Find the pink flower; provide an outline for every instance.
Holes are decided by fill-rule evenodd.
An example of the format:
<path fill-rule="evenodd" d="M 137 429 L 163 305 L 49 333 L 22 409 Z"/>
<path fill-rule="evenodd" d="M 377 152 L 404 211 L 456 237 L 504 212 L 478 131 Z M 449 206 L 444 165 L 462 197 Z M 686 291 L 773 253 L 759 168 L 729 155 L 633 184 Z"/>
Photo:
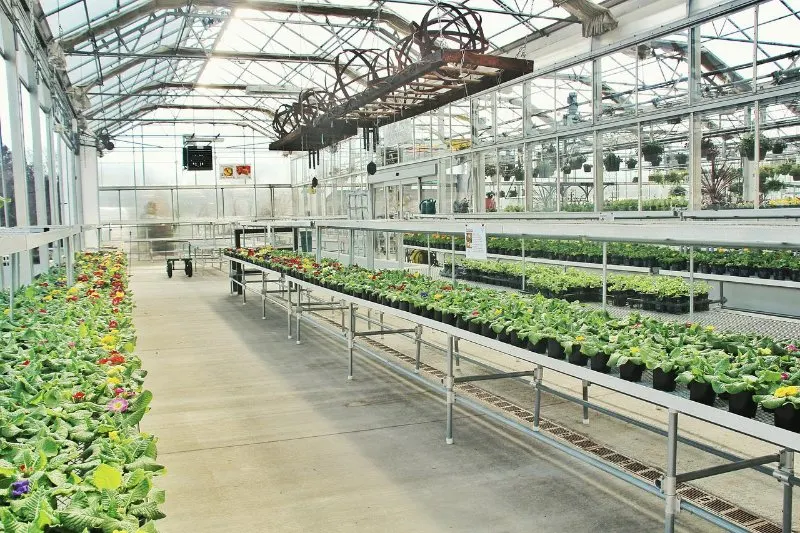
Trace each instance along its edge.
<path fill-rule="evenodd" d="M 786 380 L 788 380 L 790 376 L 789 375 L 789 374 L 785 372 L 781 374 L 781 379 L 785 381 Z"/>
<path fill-rule="evenodd" d="M 129 407 L 129 403 L 126 399 L 117 397 L 108 402 L 107 407 L 108 410 L 114 413 L 123 413 L 127 411 Z"/>
<path fill-rule="evenodd" d="M 68 344 L 68 347 L 71 348 L 75 348 L 76 344 L 74 341 L 70 341 Z"/>
<path fill-rule="evenodd" d="M 798 348 L 793 344 L 791 344 L 786 347 L 787 351 L 792 352 L 797 352 L 798 350 Z"/>

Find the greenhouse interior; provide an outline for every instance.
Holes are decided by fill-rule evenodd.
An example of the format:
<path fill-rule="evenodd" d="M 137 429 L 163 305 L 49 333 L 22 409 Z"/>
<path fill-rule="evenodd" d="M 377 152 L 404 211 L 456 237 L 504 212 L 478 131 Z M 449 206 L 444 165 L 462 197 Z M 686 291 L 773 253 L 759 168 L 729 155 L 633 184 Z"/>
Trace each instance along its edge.
<path fill-rule="evenodd" d="M 800 443 L 800 0 L 0 0 L 0 533 L 589 531 L 783 533 L 800 531 L 795 457 Z"/>

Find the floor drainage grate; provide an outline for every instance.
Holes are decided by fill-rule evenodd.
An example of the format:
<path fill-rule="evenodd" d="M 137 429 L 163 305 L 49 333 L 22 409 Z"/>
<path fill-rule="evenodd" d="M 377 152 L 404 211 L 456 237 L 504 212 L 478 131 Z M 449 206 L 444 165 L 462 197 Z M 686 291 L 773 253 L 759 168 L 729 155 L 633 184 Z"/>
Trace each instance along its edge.
<path fill-rule="evenodd" d="M 758 533 L 782 533 L 782 527 L 776 524 L 767 522 L 767 523 L 762 524 L 752 527 L 752 530 Z"/>
<path fill-rule="evenodd" d="M 639 462 L 602 445 L 579 433 L 574 432 L 544 418 L 540 418 L 539 429 L 587 451 L 642 479 L 652 482 L 663 478 L 663 471 Z M 719 516 L 755 533 L 783 533 L 781 526 L 749 512 L 691 485 L 681 483 L 678 488 L 679 495 L 682 499 L 690 501 L 696 506 Z M 459 391 L 510 414 L 517 419 L 533 423 L 534 417 L 532 412 L 494 394 L 471 384 L 456 387 Z M 417 361 L 370 338 L 363 338 L 365 342 L 378 349 L 414 365 Z M 421 363 L 420 370 L 441 381 L 446 377 L 445 373 L 429 365 Z M 339 324 L 325 317 L 314 313 L 318 317 L 332 324 L 338 328 Z"/>
<path fill-rule="evenodd" d="M 725 517 L 732 521 L 737 522 L 745 526 L 753 523 L 759 521 L 759 517 L 749 512 L 742 509 L 736 509 L 725 513 Z"/>

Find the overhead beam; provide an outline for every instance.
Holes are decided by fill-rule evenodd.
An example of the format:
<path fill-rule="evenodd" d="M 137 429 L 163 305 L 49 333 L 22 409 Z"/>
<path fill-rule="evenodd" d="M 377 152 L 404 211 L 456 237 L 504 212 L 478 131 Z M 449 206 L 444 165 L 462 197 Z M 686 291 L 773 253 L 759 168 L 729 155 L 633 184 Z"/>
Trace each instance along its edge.
<path fill-rule="evenodd" d="M 101 121 L 112 120 L 116 121 L 128 119 L 129 116 L 145 114 L 158 109 L 189 110 L 206 111 L 244 111 L 248 112 L 252 111 L 261 112 L 271 118 L 275 115 L 272 110 L 265 108 L 246 106 L 211 106 L 189 105 L 167 104 L 149 104 L 136 109 L 131 115 L 107 119 L 103 117 L 91 116 L 86 118 L 89 120 Z M 200 120 L 209 121 L 207 118 Z M 159 120 L 153 119 L 157 122 Z"/>
<path fill-rule="evenodd" d="M 402 34 L 410 33 L 410 22 L 390 11 L 371 7 L 361 7 L 313 2 L 301 2 L 282 0 L 198 0 L 193 6 L 199 8 L 225 8 L 232 9 L 243 8 L 268 12 L 298 13 L 311 15 L 338 16 L 372 20 L 379 18 Z M 78 45 L 111 32 L 115 29 L 124 27 L 138 20 L 146 18 L 160 10 L 173 10 L 185 8 L 187 4 L 186 0 L 149 0 L 143 4 L 132 9 L 126 10 L 95 24 L 92 28 L 87 28 L 62 38 L 60 42 L 65 51 L 73 51 Z"/>
<path fill-rule="evenodd" d="M 70 55 L 74 55 L 98 57 L 107 57 L 132 58 L 132 59 L 104 72 L 104 79 L 114 78 L 139 65 L 151 59 L 173 59 L 206 60 L 214 58 L 231 60 L 264 61 L 295 63 L 333 64 L 333 60 L 314 55 L 264 53 L 254 52 L 215 51 L 211 52 L 196 48 L 173 48 L 162 45 L 151 52 L 141 53 L 113 52 L 70 52 Z M 86 85 L 91 88 L 102 84 L 101 78 L 97 78 Z"/>
<path fill-rule="evenodd" d="M 200 89 L 234 91 L 246 91 L 248 86 L 239 84 L 197 84 L 189 82 L 158 82 L 144 85 L 129 93 L 119 95 L 113 99 L 103 103 L 98 107 L 91 107 L 91 117 L 95 117 L 98 113 L 123 103 L 131 98 L 152 92 L 159 91 L 165 89 L 174 89 L 189 90 Z M 271 95 L 280 96 L 285 96 L 292 99 L 296 99 L 296 94 L 291 94 L 279 91 L 262 91 L 257 95 L 262 98 Z"/>

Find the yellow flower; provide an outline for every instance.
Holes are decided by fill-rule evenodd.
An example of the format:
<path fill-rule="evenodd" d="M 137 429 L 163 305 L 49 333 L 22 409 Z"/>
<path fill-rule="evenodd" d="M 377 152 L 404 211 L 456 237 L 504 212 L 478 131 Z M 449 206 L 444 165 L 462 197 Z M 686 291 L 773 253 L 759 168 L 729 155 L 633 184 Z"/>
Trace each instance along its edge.
<path fill-rule="evenodd" d="M 634 354 L 641 352 L 639 347 L 631 347 L 630 350 L 631 353 Z"/>
<path fill-rule="evenodd" d="M 79 291 L 78 287 L 76 286 L 72 286 L 74 287 L 69 288 L 67 292 L 70 295 L 77 295 Z"/>
<path fill-rule="evenodd" d="M 442 299 L 444 295 L 440 293 L 438 293 L 434 295 L 434 299 L 437 300 L 438 300 Z"/>
<path fill-rule="evenodd" d="M 761 348 L 758 350 L 760 355 L 764 355 L 767 356 L 772 354 L 772 352 L 770 348 Z"/>
<path fill-rule="evenodd" d="M 494 313 L 496 316 L 501 314 L 502 312 L 502 310 L 500 309 L 495 309 L 495 312 Z"/>
<path fill-rule="evenodd" d="M 125 295 L 126 294 L 122 291 L 118 291 L 115 293 L 115 297 L 119 298 L 123 298 Z"/>
<path fill-rule="evenodd" d="M 10 315 L 10 308 L 6 308 L 5 310 L 4 308 L 3 314 L 6 315 Z"/>
<path fill-rule="evenodd" d="M 44 296 L 43 299 L 45 301 L 51 301 L 53 300 L 53 296 L 51 295 L 46 295 L 48 296 Z"/>
<path fill-rule="evenodd" d="M 705 329 L 706 331 L 711 332 L 715 330 L 715 327 L 712 325 L 708 325 L 710 326 L 706 326 Z"/>
<path fill-rule="evenodd" d="M 101 338 L 101 343 L 104 344 L 112 345 L 116 344 L 116 337 L 112 335 L 108 334 Z"/>
<path fill-rule="evenodd" d="M 533 309 L 531 308 L 527 308 L 527 312 L 530 314 L 534 313 L 533 312 Z"/>
<path fill-rule="evenodd" d="M 418 278 L 420 277 L 420 273 L 419 272 L 415 272 L 413 276 L 414 278 Z"/>
<path fill-rule="evenodd" d="M 128 533 L 128 531 L 126 530 L 116 530 L 116 529 L 112 532 L 115 533 Z"/>
<path fill-rule="evenodd" d="M 786 387 L 781 387 L 776 390 L 773 394 L 776 398 L 792 397 L 797 396 L 800 392 L 800 387 L 796 386 L 784 386 Z"/>
<path fill-rule="evenodd" d="M 109 367 L 106 371 L 107 375 L 111 376 L 118 375 L 121 371 L 121 366 L 119 365 Z"/>
<path fill-rule="evenodd" d="M 585 340 L 585 336 L 581 335 L 579 335 L 574 339 L 578 342 L 581 342 Z"/>
<path fill-rule="evenodd" d="M 120 440 L 118 433 L 118 431 L 112 431 L 108 433 L 110 440 L 117 442 L 121 441 Z"/>
<path fill-rule="evenodd" d="M 111 386 L 115 386 L 121 384 L 122 382 L 120 378 L 116 377 L 111 377 L 107 379 L 107 385 Z"/>

